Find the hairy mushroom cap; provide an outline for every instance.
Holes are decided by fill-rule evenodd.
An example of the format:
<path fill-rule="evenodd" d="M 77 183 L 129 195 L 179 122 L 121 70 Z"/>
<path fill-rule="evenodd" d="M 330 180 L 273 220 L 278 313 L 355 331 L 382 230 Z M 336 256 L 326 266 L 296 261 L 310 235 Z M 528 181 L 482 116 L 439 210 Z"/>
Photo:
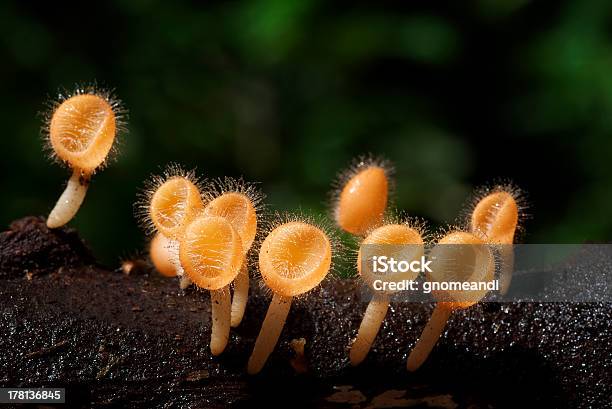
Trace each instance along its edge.
<path fill-rule="evenodd" d="M 245 253 L 250 248 L 257 234 L 257 218 L 256 209 L 251 199 L 246 194 L 237 192 L 228 192 L 220 195 L 209 202 L 204 209 L 204 214 L 208 216 L 219 216 L 227 219 L 237 231 L 240 235 Z"/>
<path fill-rule="evenodd" d="M 420 258 L 424 252 L 424 243 L 421 233 L 417 230 L 405 224 L 388 224 L 375 229 L 364 239 L 360 246 L 358 257 L 357 267 L 361 276 L 368 285 L 372 285 L 375 280 L 380 279 L 387 282 L 396 282 L 402 280 L 413 280 L 419 274 L 411 271 L 394 273 L 390 272 L 384 275 L 375 274 L 370 268 L 363 269 L 364 263 L 370 263 L 366 266 L 372 265 L 369 260 L 364 260 L 361 258 L 369 253 L 364 246 L 371 246 L 377 256 L 382 256 L 393 257 L 399 260 L 414 260 Z"/>
<path fill-rule="evenodd" d="M 495 258 L 489 246 L 482 240 L 473 234 L 465 232 L 451 232 L 442 238 L 431 252 L 431 272 L 427 274 L 430 281 L 445 282 L 472 282 L 489 281 L 493 279 L 495 270 Z M 443 306 L 451 309 L 460 308 L 467 308 L 479 302 L 486 294 L 487 290 L 449 290 L 433 292 L 436 298 Z"/>
<path fill-rule="evenodd" d="M 180 241 L 179 252 L 179 258 L 181 265 L 192 282 L 200 288 L 211 290 L 219 290 L 232 282 L 240 270 L 244 257 L 240 236 L 226 219 L 222 217 L 199 216 L 188 225 Z"/>
<path fill-rule="evenodd" d="M 509 192 L 503 191 L 499 191 L 490 194 L 482 198 L 476 205 L 471 216 L 471 230 L 485 237 L 488 241 L 498 244 L 512 244 L 519 219 L 519 208 L 515 199 Z"/>
<path fill-rule="evenodd" d="M 388 200 L 389 188 L 388 172 L 386 168 L 373 163 L 366 165 L 361 165 L 352 170 L 340 190 L 335 204 L 334 215 L 336 222 L 343 230 L 356 235 L 364 235 L 371 229 L 380 225 L 383 219 Z"/>
<path fill-rule="evenodd" d="M 325 277 L 331 268 L 332 248 L 330 241 L 324 231 L 314 225 L 297 221 L 282 224 L 270 232 L 261 245 L 259 256 L 259 264 L 261 275 L 270 289 L 275 293 L 288 297 L 296 296 L 306 292 L 317 286 Z"/>
<path fill-rule="evenodd" d="M 161 184 L 152 195 L 148 209 L 150 219 L 159 232 L 172 239 L 176 239 L 180 236 L 187 225 L 201 212 L 204 207 L 200 192 L 197 186 L 186 177 L 178 176 L 173 176 Z"/>
<path fill-rule="evenodd" d="M 54 111 L 51 117 L 48 130 L 50 143 L 58 158 L 69 164 L 73 168 L 79 169 L 86 173 L 91 174 L 105 161 L 113 145 L 117 129 L 116 117 L 112 103 L 102 96 L 94 94 L 77 94 L 63 101 Z"/>
<path fill-rule="evenodd" d="M 152 263 L 158 272 L 162 275 L 168 277 L 173 277 L 177 275 L 176 266 L 171 262 L 172 258 L 170 250 L 170 241 L 162 233 L 156 233 L 150 243 L 150 248 L 149 252 Z"/>

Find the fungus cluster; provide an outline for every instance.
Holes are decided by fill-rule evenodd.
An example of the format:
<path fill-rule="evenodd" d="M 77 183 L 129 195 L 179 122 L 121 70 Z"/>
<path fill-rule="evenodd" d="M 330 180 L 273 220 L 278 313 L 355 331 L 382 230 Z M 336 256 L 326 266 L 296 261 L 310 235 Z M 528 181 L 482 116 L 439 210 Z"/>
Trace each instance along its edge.
<path fill-rule="evenodd" d="M 151 242 L 150 249 L 150 256 L 156 268 L 165 275 L 180 277 L 180 288 L 186 288 L 191 282 L 188 275 L 187 276 L 178 258 L 179 252 L 180 240 L 183 236 L 187 227 L 204 209 L 204 204 L 200 188 L 201 183 L 194 172 L 187 172 L 175 165 L 169 165 L 162 176 L 155 176 L 147 183 L 147 187 L 139 205 L 141 216 L 147 230 L 155 232 L 155 236 Z"/>
<path fill-rule="evenodd" d="M 295 216 L 275 217 L 261 242 L 257 240 L 260 222 L 262 195 L 253 185 L 227 178 L 202 184 L 193 172 L 185 172 L 176 166 L 170 166 L 163 176 L 152 179 L 140 204 L 141 213 L 155 235 L 150 244 L 151 260 L 162 275 L 181 277 L 181 288 L 193 283 L 198 289 L 209 290 L 212 306 L 212 323 L 210 347 L 213 356 L 222 353 L 227 345 L 231 328 L 239 325 L 243 317 L 249 290 L 249 253 L 255 242 L 259 242 L 257 266 L 263 282 L 273 295 L 247 366 L 248 374 L 255 374 L 261 371 L 277 343 L 287 318 L 293 299 L 304 295 L 320 284 L 330 271 L 335 241 L 328 231 L 311 220 Z M 465 229 L 447 232 L 428 253 L 425 226 L 410 219 L 389 216 L 388 204 L 391 185 L 391 169 L 385 161 L 361 160 L 343 175 L 335 195 L 334 216 L 337 226 L 358 239 L 357 268 L 361 280 L 373 289 L 375 281 L 397 282 L 417 279 L 419 273 L 412 270 L 379 276 L 363 266 L 369 263 L 368 246 L 375 246 L 377 256 L 396 257 L 406 261 L 419 261 L 426 253 L 432 257 L 431 271 L 426 276 L 427 281 L 489 281 L 494 277 L 500 256 L 505 267 L 511 264 L 511 256 L 493 246 L 512 244 L 519 223 L 520 207 L 516 190 L 498 187 L 479 198 L 471 209 Z M 453 310 L 471 307 L 485 296 L 487 291 L 433 291 L 437 304 L 429 321 L 408 357 L 407 370 L 414 371 L 424 363 L 443 331 Z M 352 365 L 359 365 L 368 354 L 389 308 L 392 291 L 376 291 L 367 306 L 356 337 L 350 346 L 349 357 Z"/>
<path fill-rule="evenodd" d="M 263 195 L 251 184 L 229 178 L 202 183 L 193 172 L 187 172 L 172 164 L 162 175 L 151 180 L 139 203 L 138 209 L 149 233 L 154 233 L 150 243 L 150 259 L 160 274 L 170 277 L 179 276 L 181 289 L 191 285 L 210 292 L 212 307 L 212 325 L 210 347 L 213 356 L 222 353 L 227 345 L 231 327 L 237 327 L 243 319 L 250 286 L 249 254 L 258 236 Z M 250 375 L 261 371 L 277 343 L 294 298 L 305 295 L 321 283 L 331 270 L 335 241 L 328 231 L 310 219 L 278 216 L 260 243 L 257 264 L 260 275 L 273 296 L 247 365 Z M 360 241 L 357 257 L 357 270 L 361 279 L 370 287 L 379 277 L 388 282 L 415 280 L 419 274 L 411 271 L 378 277 L 363 267 L 368 261 L 366 246 L 378 246 L 379 256 L 397 256 L 406 261 L 419 260 L 426 252 L 425 228 L 422 224 L 388 216 L 392 168 L 384 160 L 360 158 L 340 176 L 334 196 L 333 216 L 337 226 Z M 67 165 L 73 171 L 66 188 L 48 217 L 47 224 L 50 228 L 60 227 L 72 219 L 83 202 L 92 175 L 106 164 L 116 144 L 116 135 L 122 130 L 125 111 L 118 100 L 110 94 L 94 88 L 79 89 L 53 105 L 45 129 L 52 156 Z M 520 191 L 508 184 L 484 191 L 470 208 L 465 228 L 451 231 L 442 237 L 429 253 L 432 259 L 431 270 L 426 277 L 428 281 L 489 281 L 500 270 L 502 294 L 508 289 L 513 265 L 513 245 L 524 207 Z M 486 291 L 466 291 L 450 290 L 433 292 L 437 303 L 430 319 L 408 357 L 407 370 L 414 371 L 423 364 L 435 345 L 453 311 L 475 305 L 486 295 Z M 358 365 L 365 359 L 388 311 L 391 291 L 377 291 L 369 303 L 349 352 L 351 365 Z M 128 272 L 135 266 L 127 265 Z"/>
<path fill-rule="evenodd" d="M 342 174 L 334 195 L 333 214 L 338 227 L 361 238 L 356 267 L 362 280 L 371 288 L 375 279 L 391 282 L 417 279 L 418 273 L 410 272 L 389 274 L 381 278 L 362 266 L 371 264 L 364 250 L 367 246 L 376 246 L 376 255 L 392 257 L 396 252 L 405 252 L 399 258 L 406 261 L 416 260 L 424 254 L 425 244 L 423 239 L 424 227 L 407 223 L 385 222 L 390 182 L 390 166 L 383 161 L 362 159 Z M 509 185 L 497 187 L 478 196 L 469 213 L 466 231 L 457 230 L 445 235 L 429 254 L 433 261 L 432 272 L 425 278 L 430 281 L 490 281 L 499 267 L 502 294 L 507 291 L 513 266 L 513 254 L 512 247 L 521 212 L 519 190 Z M 443 330 L 453 309 L 467 308 L 481 300 L 487 294 L 472 291 L 458 292 L 434 292 L 438 303 L 430 320 L 409 356 L 407 367 L 410 372 L 418 369 L 426 359 Z M 367 306 L 356 336 L 350 348 L 349 357 L 352 365 L 358 365 L 365 359 L 388 311 L 390 291 L 376 291 Z"/>
<path fill-rule="evenodd" d="M 432 263 L 431 268 L 432 272 L 428 275 L 428 280 L 440 282 L 460 280 L 461 281 L 488 281 L 492 279 L 495 271 L 495 258 L 490 248 L 486 246 L 486 243 L 471 233 L 457 231 L 450 233 L 443 237 L 433 249 L 431 255 Z M 415 346 L 409 355 L 406 368 L 410 371 L 414 371 L 420 367 L 426 359 L 440 336 L 452 311 L 467 308 L 473 305 L 486 295 L 486 292 L 452 290 L 433 292 L 438 302 L 428 322 Z"/>
<path fill-rule="evenodd" d="M 334 217 L 337 225 L 346 232 L 362 237 L 357 259 L 357 269 L 362 280 L 371 288 L 375 279 L 383 279 L 387 282 L 416 279 L 416 274 L 410 272 L 393 274 L 382 277 L 374 275 L 369 269 L 361 268 L 370 261 L 363 258 L 364 250 L 367 246 L 375 246 L 378 256 L 391 256 L 398 251 L 411 253 L 402 255 L 402 259 L 408 261 L 419 259 L 424 254 L 424 243 L 420 228 L 407 221 L 385 222 L 390 186 L 394 185 L 390 179 L 391 168 L 386 161 L 374 159 L 357 159 L 359 160 L 341 175 L 334 202 Z M 390 292 L 375 292 L 366 309 L 355 339 L 350 347 L 349 357 L 352 365 L 358 365 L 365 359 L 388 311 Z"/>
<path fill-rule="evenodd" d="M 157 270 L 165 276 L 179 275 L 181 289 L 193 284 L 198 288 L 210 291 L 212 310 L 212 328 L 210 348 L 213 355 L 218 355 L 225 349 L 229 337 L 230 327 L 240 325 L 248 299 L 249 279 L 247 254 L 257 234 L 257 214 L 262 195 L 251 185 L 229 178 L 204 184 L 193 172 L 187 172 L 175 165 L 170 165 L 162 176 L 153 177 L 148 183 L 139 203 L 138 208 L 146 228 L 156 233 L 150 244 L 150 258 Z M 233 302 L 230 292 L 230 286 L 234 282 Z"/>
<path fill-rule="evenodd" d="M 512 246 L 524 208 L 523 200 L 519 190 L 509 185 L 500 185 L 478 196 L 467 216 L 468 231 L 454 231 L 441 238 L 431 252 L 432 271 L 428 276 L 429 281 L 491 281 L 498 270 L 500 278 L 500 291 L 503 295 L 508 289 L 513 267 L 513 253 Z M 477 303 L 486 295 L 486 291 L 461 291 L 433 292 L 438 302 L 429 321 L 408 357 L 407 366 L 408 371 L 415 371 L 424 363 L 440 336 L 453 310 L 468 308 Z"/>
<path fill-rule="evenodd" d="M 262 211 L 263 194 L 252 184 L 248 184 L 241 180 L 235 180 L 228 177 L 223 180 L 215 180 L 205 188 L 205 198 L 208 202 L 204 209 L 203 214 L 207 216 L 219 216 L 227 219 L 238 234 L 241 240 L 242 266 L 234 281 L 234 290 L 231 308 L 231 327 L 237 327 L 242 320 L 247 302 L 250 282 L 247 256 L 257 236 L 258 224 L 258 216 Z"/>

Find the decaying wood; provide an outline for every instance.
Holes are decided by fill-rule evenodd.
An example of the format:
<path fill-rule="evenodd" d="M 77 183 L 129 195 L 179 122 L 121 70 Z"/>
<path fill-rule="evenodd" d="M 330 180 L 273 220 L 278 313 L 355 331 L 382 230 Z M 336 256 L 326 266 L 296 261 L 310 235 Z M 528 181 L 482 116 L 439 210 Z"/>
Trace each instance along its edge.
<path fill-rule="evenodd" d="M 184 407 L 269 406 L 275 403 L 291 407 L 311 406 L 330 407 L 536 407 L 599 407 L 610 401 L 611 311 L 609 304 L 484 304 L 453 314 L 443 337 L 422 369 L 412 375 L 405 372 L 406 357 L 430 315 L 433 306 L 425 304 L 393 304 L 370 353 L 361 366 L 350 368 L 347 348 L 357 330 L 366 305 L 352 280 L 329 280 L 306 297 L 294 302 L 279 344 L 260 376 L 246 376 L 246 364 L 270 299 L 254 281 L 243 323 L 232 331 L 227 349 L 220 357 L 212 357 L 209 350 L 210 328 L 210 308 L 208 294 L 190 289 L 182 292 L 175 280 L 160 277 L 153 272 L 127 274 L 98 267 L 75 233 L 68 230 L 48 231 L 41 219 L 30 218 L 14 223 L 10 231 L 0 234 L 0 377 L 0 387 L 46 386 L 67 387 L 67 401 L 74 406 Z"/>

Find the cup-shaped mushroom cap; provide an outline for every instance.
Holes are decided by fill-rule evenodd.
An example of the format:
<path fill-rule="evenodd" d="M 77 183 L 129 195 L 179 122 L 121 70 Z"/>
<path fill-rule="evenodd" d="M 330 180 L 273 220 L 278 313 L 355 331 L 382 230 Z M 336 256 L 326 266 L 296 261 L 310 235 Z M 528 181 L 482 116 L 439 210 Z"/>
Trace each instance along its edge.
<path fill-rule="evenodd" d="M 245 253 L 249 250 L 256 236 L 257 228 L 257 219 L 256 210 L 251 200 L 247 195 L 237 192 L 228 192 L 217 197 L 208 203 L 204 210 L 204 215 L 225 217 L 240 235 Z"/>
<path fill-rule="evenodd" d="M 382 221 L 387 204 L 389 183 L 385 169 L 378 166 L 372 165 L 358 172 L 352 176 L 341 190 L 335 212 L 336 223 L 344 230 L 353 234 L 359 235 L 363 235 L 369 230 L 379 225 Z"/>
<path fill-rule="evenodd" d="M 489 246 L 482 240 L 471 233 L 461 232 L 453 232 L 442 238 L 432 250 L 430 256 L 431 262 L 430 266 L 431 272 L 427 274 L 430 281 L 445 282 L 458 282 L 463 283 L 470 282 L 487 282 L 493 279 L 495 270 L 494 256 Z M 486 294 L 488 290 L 459 290 L 437 291 L 433 293 L 436 299 L 450 308 L 466 308 L 480 301 Z"/>
<path fill-rule="evenodd" d="M 240 269 L 244 258 L 240 236 L 226 219 L 221 217 L 200 216 L 188 225 L 179 245 L 179 260 L 187 276 L 200 288 L 211 290 L 217 290 L 223 288 L 233 281 Z"/>
<path fill-rule="evenodd" d="M 112 147 L 116 132 L 116 117 L 111 105 L 105 98 L 92 94 L 80 94 L 67 99 L 60 104 L 53 112 L 49 126 L 49 136 L 51 145 L 59 158 L 68 163 L 71 167 L 80 169 L 86 173 L 92 173 L 104 162 Z"/>
<path fill-rule="evenodd" d="M 201 212 L 204 206 L 202 200 L 198 187 L 187 178 L 179 176 L 176 176 L 169 179 L 159 186 L 152 196 L 149 208 L 149 215 L 156 229 L 167 237 L 173 239 L 179 239 L 187 225 Z"/>
<path fill-rule="evenodd" d="M 477 204 L 472 213 L 471 222 L 471 227 L 473 232 L 477 232 L 484 235 L 486 240 L 492 243 L 501 244 L 512 244 L 514 240 L 515 231 L 517 227 L 519 215 L 519 211 L 517 203 L 513 196 L 509 193 L 504 191 L 499 191 L 488 195 L 481 199 Z"/>
<path fill-rule="evenodd" d="M 305 293 L 318 285 L 330 270 L 332 253 L 330 240 L 322 230 L 310 224 L 302 222 L 290 222 L 281 225 L 272 230 L 261 245 L 259 256 L 259 265 L 262 276 L 269 288 L 274 292 L 283 296 L 290 297 Z"/>
<path fill-rule="evenodd" d="M 410 261 L 419 259 L 424 253 L 424 244 L 421 234 L 416 230 L 405 224 L 388 224 L 380 227 L 372 231 L 362 242 L 358 254 L 358 259 L 357 268 L 363 280 L 369 285 L 372 286 L 375 280 L 382 280 L 386 282 L 397 282 L 403 280 L 413 280 L 417 277 L 418 273 L 411 270 L 404 272 L 373 273 L 371 256 L 384 256 L 398 260 Z M 362 257 L 369 258 L 363 261 Z"/>
<path fill-rule="evenodd" d="M 157 233 L 150 242 L 150 251 L 149 251 L 151 260 L 157 271 L 162 275 L 168 277 L 177 276 L 176 267 L 172 262 L 172 258 L 170 250 L 171 243 L 163 234 Z"/>

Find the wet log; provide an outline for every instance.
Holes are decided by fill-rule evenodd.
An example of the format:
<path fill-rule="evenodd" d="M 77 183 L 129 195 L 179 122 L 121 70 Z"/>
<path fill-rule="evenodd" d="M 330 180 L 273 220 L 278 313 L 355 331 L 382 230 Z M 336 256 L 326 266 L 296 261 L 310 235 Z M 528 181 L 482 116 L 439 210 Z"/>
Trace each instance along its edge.
<path fill-rule="evenodd" d="M 48 230 L 41 218 L 26 218 L 12 224 L 9 230 L 0 234 L 0 387 L 66 387 L 67 402 L 74 407 L 254 407 L 277 404 L 289 407 L 441 407 L 445 408 L 550 407 L 602 407 L 610 402 L 610 371 L 612 310 L 609 304 L 518 303 L 514 304 L 484 303 L 452 315 L 446 331 L 424 366 L 414 374 L 405 370 L 406 358 L 430 315 L 433 305 L 414 303 L 393 304 L 367 359 L 357 368 L 350 367 L 347 348 L 354 336 L 366 306 L 353 280 L 327 280 L 323 285 L 294 303 L 278 346 L 260 375 L 246 376 L 246 363 L 271 298 L 254 279 L 243 324 L 232 330 L 227 350 L 219 357 L 210 356 L 210 306 L 208 293 L 191 289 L 182 292 L 174 279 L 163 278 L 146 268 L 133 268 L 129 274 L 97 266 L 87 247 L 71 229 Z"/>

